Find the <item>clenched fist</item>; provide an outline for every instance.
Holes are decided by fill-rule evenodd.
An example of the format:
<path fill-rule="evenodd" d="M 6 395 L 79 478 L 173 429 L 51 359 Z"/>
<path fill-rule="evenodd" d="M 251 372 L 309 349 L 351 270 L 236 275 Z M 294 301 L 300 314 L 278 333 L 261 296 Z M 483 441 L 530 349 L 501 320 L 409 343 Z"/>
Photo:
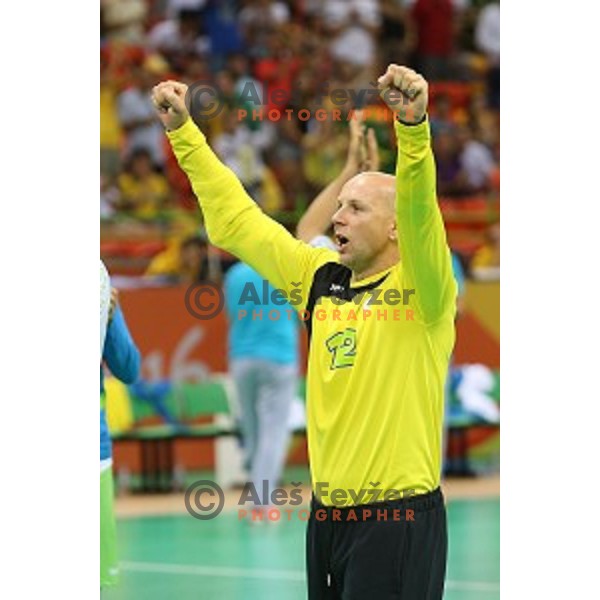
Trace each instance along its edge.
<path fill-rule="evenodd" d="M 423 77 L 411 69 L 391 63 L 384 74 L 378 78 L 378 87 L 382 98 L 389 108 L 396 113 L 401 120 L 407 123 L 417 123 L 421 121 L 426 113 L 428 102 L 428 84 Z"/>
<path fill-rule="evenodd" d="M 153 102 L 158 112 L 159 117 L 166 129 L 170 131 L 178 128 L 185 123 L 189 116 L 189 112 L 186 106 L 186 97 L 188 86 L 182 83 L 174 81 L 167 81 L 160 83 L 153 88 L 152 95 Z"/>

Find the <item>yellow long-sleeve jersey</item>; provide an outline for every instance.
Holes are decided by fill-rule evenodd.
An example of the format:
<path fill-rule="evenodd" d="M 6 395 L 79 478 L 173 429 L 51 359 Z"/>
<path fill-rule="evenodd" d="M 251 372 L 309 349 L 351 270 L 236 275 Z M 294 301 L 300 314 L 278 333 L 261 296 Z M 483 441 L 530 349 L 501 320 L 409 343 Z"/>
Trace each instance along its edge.
<path fill-rule="evenodd" d="M 309 453 L 313 490 L 324 505 L 348 506 L 396 497 L 398 492 L 425 493 L 439 487 L 441 464 L 441 443 L 445 378 L 454 341 L 456 286 L 452 273 L 451 260 L 435 190 L 435 171 L 428 121 L 412 126 L 395 123 L 399 147 L 396 175 L 397 196 L 396 203 L 400 261 L 390 269 L 361 281 L 353 281 L 351 270 L 339 263 L 338 254 L 326 249 L 316 249 L 294 238 L 285 228 L 266 216 L 247 194 L 232 172 L 219 161 L 191 120 L 168 135 L 180 165 L 188 175 L 203 211 L 207 230 L 211 242 L 238 256 L 286 294 L 308 326 L 310 343 L 307 373 L 307 408 Z"/>

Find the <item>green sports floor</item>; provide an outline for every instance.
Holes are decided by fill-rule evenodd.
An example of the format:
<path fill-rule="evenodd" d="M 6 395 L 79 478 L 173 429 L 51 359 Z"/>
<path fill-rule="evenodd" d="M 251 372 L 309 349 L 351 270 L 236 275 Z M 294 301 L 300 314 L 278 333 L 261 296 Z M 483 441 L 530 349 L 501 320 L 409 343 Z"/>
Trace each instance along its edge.
<path fill-rule="evenodd" d="M 195 600 L 199 599 L 238 600 L 302 600 L 306 598 L 304 568 L 304 536 L 306 523 L 296 518 L 276 524 L 253 525 L 239 521 L 236 512 L 224 513 L 212 521 L 199 521 L 188 515 L 124 518 L 118 520 L 119 543 L 122 574 L 119 586 L 102 592 L 103 600 Z M 445 600 L 499 600 L 500 542 L 500 508 L 498 499 L 466 500 L 449 500 L 448 505 L 449 527 L 449 556 Z"/>

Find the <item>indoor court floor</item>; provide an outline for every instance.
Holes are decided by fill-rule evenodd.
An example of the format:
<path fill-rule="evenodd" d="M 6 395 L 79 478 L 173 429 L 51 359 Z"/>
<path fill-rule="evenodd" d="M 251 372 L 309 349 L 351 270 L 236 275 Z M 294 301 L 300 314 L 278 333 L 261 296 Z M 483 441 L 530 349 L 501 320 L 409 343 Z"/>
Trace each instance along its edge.
<path fill-rule="evenodd" d="M 236 510 L 227 510 L 213 520 L 201 521 L 181 512 L 168 514 L 121 514 L 117 522 L 122 573 L 119 586 L 102 592 L 102 598 L 108 600 L 162 600 L 174 598 L 181 600 L 213 599 L 226 600 L 302 600 L 306 599 L 304 565 L 304 539 L 306 524 L 297 514 L 278 523 L 250 524 L 240 519 Z M 500 596 L 500 497 L 475 496 L 468 498 L 450 496 L 448 500 L 449 554 L 445 600 L 498 600 Z"/>

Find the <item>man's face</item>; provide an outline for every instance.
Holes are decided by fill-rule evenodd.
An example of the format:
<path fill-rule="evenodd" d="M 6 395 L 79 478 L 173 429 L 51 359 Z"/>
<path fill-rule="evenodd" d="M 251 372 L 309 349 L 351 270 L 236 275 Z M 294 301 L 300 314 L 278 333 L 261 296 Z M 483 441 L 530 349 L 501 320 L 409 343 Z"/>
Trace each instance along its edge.
<path fill-rule="evenodd" d="M 390 250 L 390 245 L 396 248 L 396 233 L 394 203 L 395 194 L 394 177 L 377 173 L 365 173 L 351 179 L 342 189 L 338 198 L 338 209 L 332 218 L 336 246 L 340 256 L 340 262 L 357 273 L 362 273 L 375 263 L 379 256 Z"/>

